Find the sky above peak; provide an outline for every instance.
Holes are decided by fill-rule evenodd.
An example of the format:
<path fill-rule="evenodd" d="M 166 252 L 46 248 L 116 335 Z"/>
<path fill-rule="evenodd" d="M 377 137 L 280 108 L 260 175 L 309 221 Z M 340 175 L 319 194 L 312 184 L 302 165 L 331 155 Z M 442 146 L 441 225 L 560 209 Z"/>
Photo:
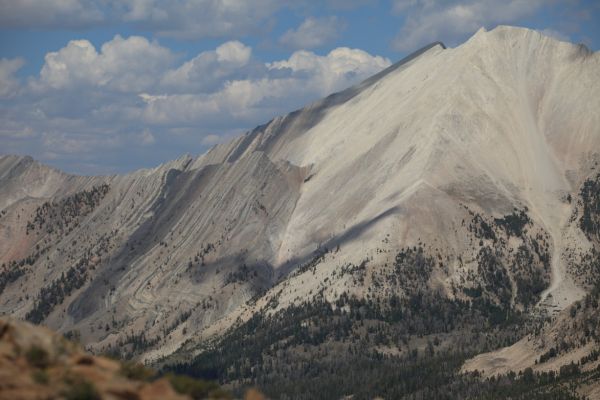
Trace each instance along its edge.
<path fill-rule="evenodd" d="M 319 2 L 303 0 L 0 0 L 0 154 L 25 154 L 70 172 L 84 174 L 112 174 L 157 165 L 185 154 L 199 155 L 214 145 L 322 97 L 363 80 L 415 50 L 437 40 L 451 47 L 458 45 L 482 27 L 491 29 L 500 24 L 524 26 L 565 41 L 583 43 L 596 52 L 600 47 L 600 2 L 592 0 L 445 0 L 324 0 Z"/>

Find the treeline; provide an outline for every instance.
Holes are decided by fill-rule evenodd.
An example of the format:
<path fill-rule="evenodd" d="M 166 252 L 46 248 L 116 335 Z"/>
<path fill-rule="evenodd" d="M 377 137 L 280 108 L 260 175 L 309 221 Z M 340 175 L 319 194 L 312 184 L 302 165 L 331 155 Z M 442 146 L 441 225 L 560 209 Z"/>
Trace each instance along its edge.
<path fill-rule="evenodd" d="M 535 374 L 530 369 L 517 374 L 511 373 L 498 378 L 482 379 L 478 373 L 460 374 L 460 368 L 465 360 L 480 352 L 509 344 L 520 337 L 523 321 L 506 321 L 494 326 L 483 312 L 467 305 L 444 305 L 436 299 L 415 299 L 405 302 L 397 299 L 385 305 L 366 302 L 344 295 L 334 307 L 322 299 L 286 309 L 271 316 L 256 315 L 230 332 L 224 339 L 188 363 L 172 365 L 164 369 L 205 379 L 215 379 L 235 387 L 240 394 L 245 387 L 257 386 L 273 399 L 327 399 L 353 395 L 355 399 L 371 399 L 375 397 L 406 399 L 580 399 L 570 383 L 583 376 L 576 364 L 567 366 L 558 373 Z"/>
<path fill-rule="evenodd" d="M 518 339 L 523 332 L 520 317 L 505 311 L 497 312 L 495 306 L 482 299 L 477 301 L 452 301 L 438 293 L 420 292 L 408 298 L 392 297 L 388 300 L 366 300 L 343 294 L 333 306 L 322 298 L 282 310 L 270 316 L 259 313 L 234 329 L 210 349 L 202 353 L 193 361 L 170 366 L 168 370 L 206 379 L 216 379 L 239 388 L 256 385 L 273 398 L 336 398 L 353 393 L 358 399 L 382 395 L 387 398 L 395 398 L 419 392 L 428 387 L 432 390 L 427 396 L 449 392 L 444 386 L 456 377 L 460 366 L 466 358 L 479 352 L 510 344 Z"/>

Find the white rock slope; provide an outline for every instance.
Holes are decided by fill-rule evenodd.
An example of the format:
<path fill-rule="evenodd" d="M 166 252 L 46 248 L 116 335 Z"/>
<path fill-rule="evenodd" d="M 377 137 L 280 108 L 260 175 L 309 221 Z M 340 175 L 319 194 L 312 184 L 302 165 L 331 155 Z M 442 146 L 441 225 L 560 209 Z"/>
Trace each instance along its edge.
<path fill-rule="evenodd" d="M 422 244 L 443 261 L 427 283 L 452 296 L 452 287 L 471 287 L 482 279 L 478 255 L 483 247 L 492 245 L 492 238 L 473 236 L 466 227 L 478 215 L 490 222 L 523 209 L 530 220 L 524 234 L 503 236 L 507 266 L 518 247 L 542 244 L 534 264 L 550 289 L 536 295 L 544 307 L 562 308 L 583 295 L 585 289 L 564 263 L 566 252 L 584 252 L 591 246 L 571 216 L 575 205 L 566 199 L 577 195 L 581 182 L 593 174 L 600 152 L 600 54 L 520 28 L 499 27 L 491 31 L 480 30 L 464 44 L 450 50 L 436 43 L 363 83 L 263 125 L 195 159 L 187 157 L 159 167 L 122 176 L 71 177 L 24 158 L 0 157 L 0 262 L 18 261 L 43 250 L 18 278 L 8 279 L 0 298 L 0 312 L 30 318 L 43 289 L 83 260 L 84 265 L 75 275 L 84 277 L 46 310 L 37 311 L 38 320 L 64 331 L 78 329 L 87 344 L 99 350 L 126 340 L 124 332 L 147 338 L 143 352 L 148 358 L 169 354 L 188 338 L 204 338 L 223 331 L 238 317 L 246 318 L 276 295 L 279 308 L 317 294 L 320 289 L 332 301 L 343 291 L 367 294 L 370 281 L 356 286 L 343 276 L 333 280 L 330 273 L 347 264 L 369 259 L 369 269 L 383 268 L 399 249 Z M 107 183 L 110 190 L 89 210 L 75 212 L 72 224 L 57 235 L 43 225 L 27 233 L 26 225 L 45 201 L 62 198 Z M 506 300 L 516 307 L 530 307 L 520 296 L 519 271 L 506 267 L 510 294 Z M 292 273 L 325 249 L 332 250 L 321 259 L 315 275 Z"/>

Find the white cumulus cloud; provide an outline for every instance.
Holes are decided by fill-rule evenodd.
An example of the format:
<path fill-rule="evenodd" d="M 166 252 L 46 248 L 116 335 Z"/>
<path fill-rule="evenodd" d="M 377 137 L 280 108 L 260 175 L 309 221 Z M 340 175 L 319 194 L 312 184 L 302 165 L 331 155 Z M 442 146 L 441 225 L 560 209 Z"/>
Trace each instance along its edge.
<path fill-rule="evenodd" d="M 226 80 L 241 79 L 247 77 L 249 73 L 256 69 L 260 70 L 262 68 L 256 64 L 251 69 L 248 65 L 251 59 L 252 49 L 238 41 L 230 41 L 221 45 L 214 50 L 205 51 L 176 68 L 167 71 L 161 81 L 162 86 L 167 90 L 180 92 L 185 91 L 204 92 L 213 91 L 220 87 Z"/>
<path fill-rule="evenodd" d="M 243 79 L 230 79 L 223 82 L 219 89 L 209 93 L 183 93 L 148 95 L 143 95 L 147 105 L 143 116 L 147 123 L 169 124 L 173 121 L 182 121 L 220 125 L 225 121 L 236 121 L 240 124 L 255 124 L 299 107 L 309 102 L 354 84 L 378 72 L 391 64 L 390 60 L 379 56 L 373 56 L 359 49 L 338 48 L 323 56 L 304 50 L 294 52 L 288 59 L 265 64 L 262 74 Z M 183 82 L 188 82 L 189 77 L 182 75 Z M 169 71 L 166 75 L 173 79 L 173 75 Z M 237 126 L 227 126 L 231 130 Z"/>
<path fill-rule="evenodd" d="M 284 33 L 280 39 L 280 43 L 286 46 L 296 49 L 306 49 L 317 48 L 329 43 L 337 39 L 345 27 L 345 23 L 339 18 L 335 16 L 319 18 L 307 17 L 297 29 L 291 29 Z"/>
<path fill-rule="evenodd" d="M 143 37 L 133 36 L 125 39 L 118 35 L 110 41 L 102 45 L 99 53 L 92 43 L 86 40 L 72 40 L 64 47 L 58 51 L 49 53 L 45 56 L 45 62 L 40 73 L 39 84 L 43 87 L 50 87 L 54 89 L 83 86 L 99 86 L 126 92 L 130 91 L 141 90 L 153 85 L 156 80 L 156 75 L 161 73 L 170 65 L 174 58 L 170 50 L 150 41 Z"/>
<path fill-rule="evenodd" d="M 113 172 L 114 160 L 124 160 L 131 167 L 149 166 L 187 152 L 198 153 L 205 151 L 206 147 L 265 122 L 277 115 L 284 114 L 326 95 L 359 82 L 389 65 L 390 60 L 356 49 L 338 48 L 324 55 L 305 50 L 296 51 L 287 58 L 269 64 L 253 56 L 252 48 L 238 41 L 229 41 L 187 60 L 179 61 L 171 50 L 143 37 L 133 36 L 126 38 L 116 36 L 97 48 L 88 40 L 73 40 L 57 51 L 48 53 L 39 74 L 28 79 L 26 84 L 20 84 L 15 74 L 23 62 L 19 60 L 0 60 L 0 67 L 0 114 L 3 151 L 25 153 L 46 159 L 65 160 L 74 168 L 85 165 L 86 170 L 97 168 L 99 172 Z"/>

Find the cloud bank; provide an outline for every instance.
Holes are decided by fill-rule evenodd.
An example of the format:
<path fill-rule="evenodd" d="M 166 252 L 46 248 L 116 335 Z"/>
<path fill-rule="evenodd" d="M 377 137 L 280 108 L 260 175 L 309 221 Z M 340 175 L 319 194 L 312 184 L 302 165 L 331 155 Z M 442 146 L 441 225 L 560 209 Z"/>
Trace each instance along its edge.
<path fill-rule="evenodd" d="M 156 42 L 139 36 L 123 37 L 117 35 L 97 48 L 88 40 L 73 40 L 57 51 L 48 53 L 39 74 L 21 82 L 15 75 L 24 62 L 20 59 L 0 59 L 0 117 L 3 122 L 0 134 L 4 152 L 32 153 L 43 160 L 62 160 L 67 169 L 94 172 L 113 172 L 112 166 L 118 159 L 129 158 L 127 154 L 144 150 L 156 160 L 143 160 L 146 165 L 179 156 L 184 151 L 201 152 L 211 145 L 328 94 L 354 84 L 390 65 L 390 60 L 361 50 L 342 47 L 321 55 L 305 50 L 295 51 L 289 58 L 267 63 L 257 58 L 250 47 L 239 41 L 226 41 L 212 50 L 203 51 L 190 59 L 179 62 L 177 54 Z M 124 169 L 139 167 L 133 164 L 120 167 Z"/>

